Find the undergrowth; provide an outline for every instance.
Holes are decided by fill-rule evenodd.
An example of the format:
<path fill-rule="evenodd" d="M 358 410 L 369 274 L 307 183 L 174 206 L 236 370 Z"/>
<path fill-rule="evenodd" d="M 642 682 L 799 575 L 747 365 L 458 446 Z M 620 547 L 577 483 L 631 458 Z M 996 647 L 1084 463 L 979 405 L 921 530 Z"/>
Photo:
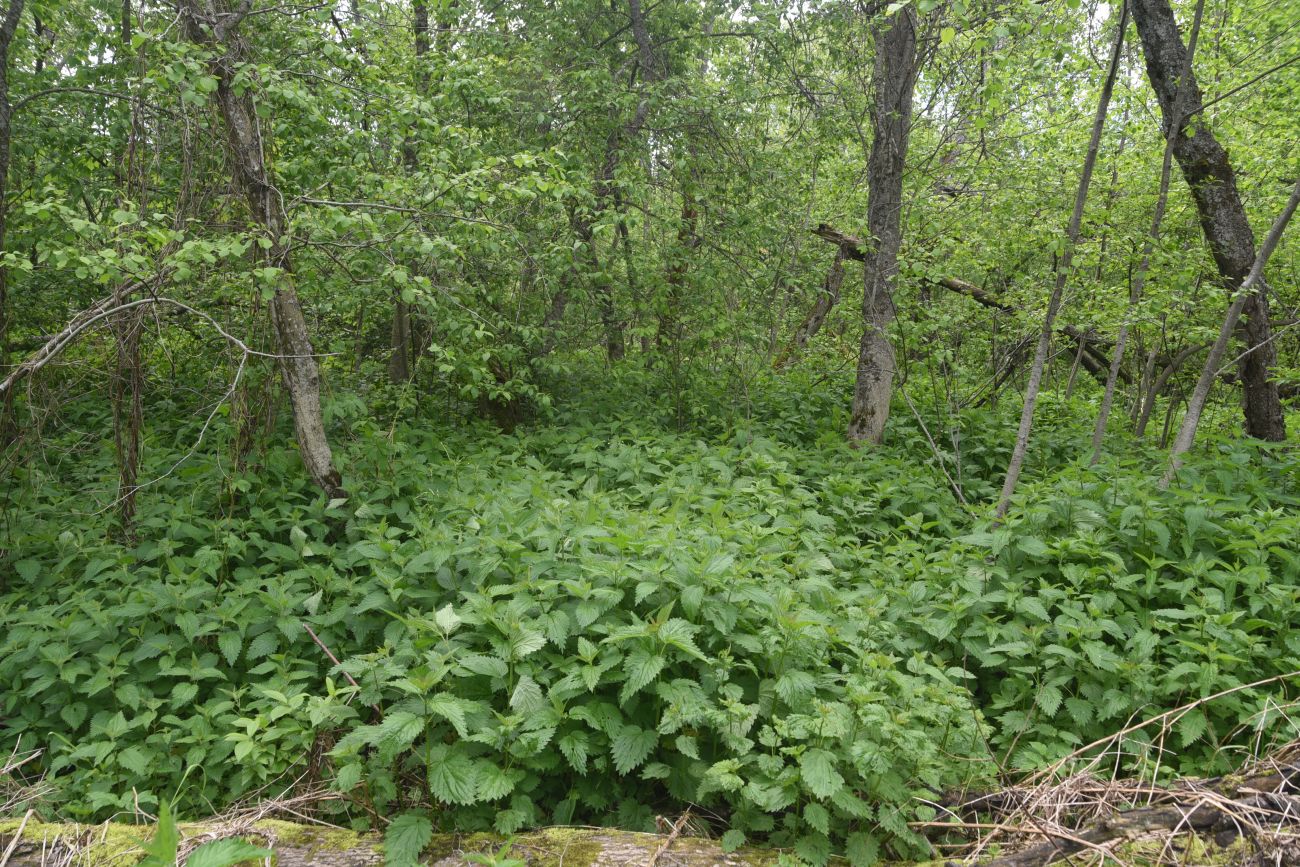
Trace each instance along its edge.
<path fill-rule="evenodd" d="M 84 489 L 112 483 L 111 444 L 47 452 L 20 465 L 8 488 L 0 615 L 0 749 L 41 747 L 59 813 L 87 820 L 176 798 L 180 811 L 210 811 L 257 792 L 318 778 L 345 792 L 352 822 L 436 805 L 433 821 L 402 820 L 416 837 L 434 827 L 511 832 L 540 824 L 591 823 L 642 829 L 688 801 L 712 816 L 728 848 L 750 840 L 789 846 L 810 862 L 844 851 L 856 862 L 925 851 L 907 822 L 930 815 L 915 799 L 958 786 L 991 784 L 998 768 L 1035 768 L 1134 719 L 1240 684 L 1300 669 L 1300 511 L 1295 458 L 1221 442 L 1168 493 L 1157 493 L 1137 452 L 1094 470 L 1081 467 L 1068 409 L 1045 413 L 1034 472 L 1009 523 L 993 530 L 984 519 L 1006 456 L 995 411 L 968 412 L 941 446 L 945 476 L 921 428 L 900 417 L 886 449 L 856 452 L 840 444 L 834 411 L 813 424 L 798 391 L 768 388 L 742 412 L 682 431 L 627 404 L 623 417 L 582 405 L 509 436 L 483 429 L 436 430 L 420 417 L 376 427 L 352 399 L 336 404 L 332 422 L 350 435 L 343 462 L 352 499 L 328 504 L 313 494 L 290 451 L 263 452 L 241 473 L 203 451 L 167 475 L 190 431 L 158 431 L 146 449 L 159 482 L 141 492 L 137 543 L 120 544 Z M 1240 691 L 1183 717 L 1163 772 L 1219 772 L 1280 718 L 1281 684 Z M 1135 735 L 1122 762 L 1154 764 L 1155 753 Z"/>

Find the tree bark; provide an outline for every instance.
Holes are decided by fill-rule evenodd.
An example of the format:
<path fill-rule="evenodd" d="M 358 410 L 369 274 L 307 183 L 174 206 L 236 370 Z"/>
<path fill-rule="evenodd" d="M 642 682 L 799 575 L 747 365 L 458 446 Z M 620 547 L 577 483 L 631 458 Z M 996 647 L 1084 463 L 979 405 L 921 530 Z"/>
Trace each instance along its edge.
<path fill-rule="evenodd" d="M 304 465 L 311 479 L 333 499 L 345 496 L 325 430 L 321 408 L 321 381 L 306 320 L 294 286 L 290 247 L 285 236 L 289 224 L 279 192 L 274 186 L 263 152 L 262 136 L 248 84 L 235 85 L 236 71 L 249 57 L 249 48 L 237 29 L 252 4 L 246 0 L 236 9 L 227 0 L 181 0 L 180 6 L 186 34 L 193 43 L 216 51 L 208 66 L 218 83 L 216 98 L 225 126 L 235 182 L 242 189 L 253 220 L 263 229 L 266 248 L 259 247 L 262 265 L 280 269 L 280 276 L 270 302 L 271 315 L 278 342 L 280 371 L 292 404 L 296 436 Z"/>
<path fill-rule="evenodd" d="M 1173 153 L 1193 194 L 1203 232 L 1227 292 L 1234 296 L 1251 270 L 1255 257 L 1254 237 L 1236 186 L 1235 175 L 1227 154 L 1202 117 L 1185 127 L 1180 120 L 1202 114 L 1203 99 L 1169 0 L 1131 0 L 1132 11 L 1142 43 L 1148 76 L 1157 96 L 1168 133 L 1173 137 Z M 1239 362 L 1246 433 L 1267 441 L 1283 441 L 1286 435 L 1278 386 L 1270 372 L 1276 361 L 1276 350 L 1272 342 L 1266 286 L 1261 280 L 1243 304 L 1245 338 L 1249 351 Z M 1183 112 L 1179 115 L 1176 103 L 1185 70 Z"/>
<path fill-rule="evenodd" d="M 1112 92 L 1120 64 L 1128 7 L 1125 3 L 1118 25 L 1109 65 L 1099 98 L 1088 147 L 1077 190 L 1064 248 L 1057 263 L 1055 283 L 1049 300 L 1028 381 L 1018 431 L 1001 493 L 995 512 L 995 522 L 1001 522 L 1006 515 L 1027 455 L 1033 419 L 1056 317 L 1059 312 L 1066 282 L 1070 276 L 1074 250 L 1080 238 L 1084 210 Z"/>
<path fill-rule="evenodd" d="M 1166 489 L 1182 465 L 1182 457 L 1192 446 L 1198 427 L 1201 414 L 1238 320 L 1252 299 L 1257 297 L 1256 286 L 1263 284 L 1263 272 L 1269 258 L 1278 244 L 1285 229 L 1300 202 L 1300 180 L 1297 180 L 1290 197 L 1262 244 L 1223 321 L 1219 335 L 1206 360 L 1205 365 L 1190 398 L 1183 422 L 1171 448 L 1170 461 L 1160 483 L 1161 489 Z M 1259 349 L 1271 348 L 1271 343 L 1266 347 L 1249 347 L 1247 353 L 1252 354 Z"/>
<path fill-rule="evenodd" d="M 894 351 L 887 332 L 894 317 L 892 289 L 902 237 L 901 219 L 904 165 L 909 142 L 913 93 L 916 76 L 916 14 L 910 6 L 886 18 L 876 35 L 873 77 L 874 104 L 872 112 L 873 140 L 868 165 L 868 229 L 874 242 L 864 261 L 863 328 L 847 437 L 851 443 L 881 443 L 889 414 L 895 363 Z"/>

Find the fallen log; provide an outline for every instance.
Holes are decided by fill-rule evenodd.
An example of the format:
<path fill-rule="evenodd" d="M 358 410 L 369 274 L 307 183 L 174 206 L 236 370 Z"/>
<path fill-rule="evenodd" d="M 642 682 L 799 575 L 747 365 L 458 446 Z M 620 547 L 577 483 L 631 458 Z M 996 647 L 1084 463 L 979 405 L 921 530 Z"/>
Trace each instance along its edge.
<path fill-rule="evenodd" d="M 492 834 L 435 834 L 421 856 L 419 863 L 436 867 L 472 867 L 505 851 L 504 857 L 521 860 L 533 867 L 644 867 L 654 860 L 677 867 L 759 867 L 776 863 L 776 852 L 749 848 L 726 854 L 716 841 L 681 835 L 680 825 L 671 826 L 678 833 L 656 834 L 597 828 L 555 827 L 517 835 L 507 840 Z M 0 821 L 0 855 L 13 843 L 6 867 L 52 867 L 74 863 L 83 867 L 124 867 L 138 862 L 143 855 L 142 843 L 152 835 L 152 827 L 113 823 L 98 825 L 28 822 L 15 843 L 20 820 Z M 374 833 L 361 833 L 329 827 L 265 819 L 248 826 L 232 827 L 219 820 L 179 825 L 183 840 L 240 837 L 274 850 L 276 867 L 377 867 L 385 862 L 382 836 Z"/>

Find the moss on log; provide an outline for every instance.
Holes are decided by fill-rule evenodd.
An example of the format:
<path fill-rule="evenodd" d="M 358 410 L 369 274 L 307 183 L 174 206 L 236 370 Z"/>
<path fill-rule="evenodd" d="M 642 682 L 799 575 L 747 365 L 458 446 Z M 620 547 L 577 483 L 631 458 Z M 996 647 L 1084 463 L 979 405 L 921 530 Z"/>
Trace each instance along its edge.
<path fill-rule="evenodd" d="M 143 856 L 142 846 L 154 832 L 151 827 L 114 823 L 87 825 L 28 821 L 5 867 L 133 867 Z M 379 835 L 265 819 L 243 829 L 226 829 L 219 823 L 181 823 L 182 837 L 241 836 L 274 850 L 276 867 L 369 867 L 384 863 L 383 844 Z M 531 867 L 645 867 L 669 838 L 665 836 L 608 829 L 555 827 L 511 837 L 508 857 L 525 861 Z M 778 860 L 775 852 L 748 848 L 725 854 L 716 841 L 681 835 L 673 840 L 658 862 L 673 867 L 768 867 Z M 469 855 L 497 853 L 507 842 L 495 834 L 458 835 L 438 834 L 427 847 L 421 862 L 439 867 L 470 867 Z M 9 846 L 21 821 L 0 820 L 0 855 Z"/>

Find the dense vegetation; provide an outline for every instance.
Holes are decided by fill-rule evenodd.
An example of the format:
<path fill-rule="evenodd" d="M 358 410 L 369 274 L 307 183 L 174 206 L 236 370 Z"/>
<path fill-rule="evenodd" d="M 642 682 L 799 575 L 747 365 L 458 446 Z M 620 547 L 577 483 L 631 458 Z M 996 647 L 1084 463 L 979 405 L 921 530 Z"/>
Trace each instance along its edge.
<path fill-rule="evenodd" d="M 9 0 L 0 27 L 0 479 L 0 751 L 42 753 L 22 770 L 49 784 L 44 811 L 83 821 L 139 811 L 206 814 L 246 799 L 327 785 L 345 797 L 320 807 L 334 822 L 388 827 L 391 861 L 411 861 L 433 829 L 513 831 L 570 822 L 644 829 L 692 804 L 728 848 L 750 841 L 790 847 L 804 861 L 926 855 L 917 829 L 944 791 L 1013 781 L 1151 714 L 1224 693 L 1178 717 L 1170 739 L 1139 729 L 1120 740 L 1111 769 L 1155 778 L 1227 772 L 1247 753 L 1295 736 L 1286 701 L 1300 663 L 1300 453 L 1296 453 L 1300 247 L 1284 230 L 1298 199 L 1296 3 L 988 2 L 814 3 L 368 0 L 316 5 Z"/>

